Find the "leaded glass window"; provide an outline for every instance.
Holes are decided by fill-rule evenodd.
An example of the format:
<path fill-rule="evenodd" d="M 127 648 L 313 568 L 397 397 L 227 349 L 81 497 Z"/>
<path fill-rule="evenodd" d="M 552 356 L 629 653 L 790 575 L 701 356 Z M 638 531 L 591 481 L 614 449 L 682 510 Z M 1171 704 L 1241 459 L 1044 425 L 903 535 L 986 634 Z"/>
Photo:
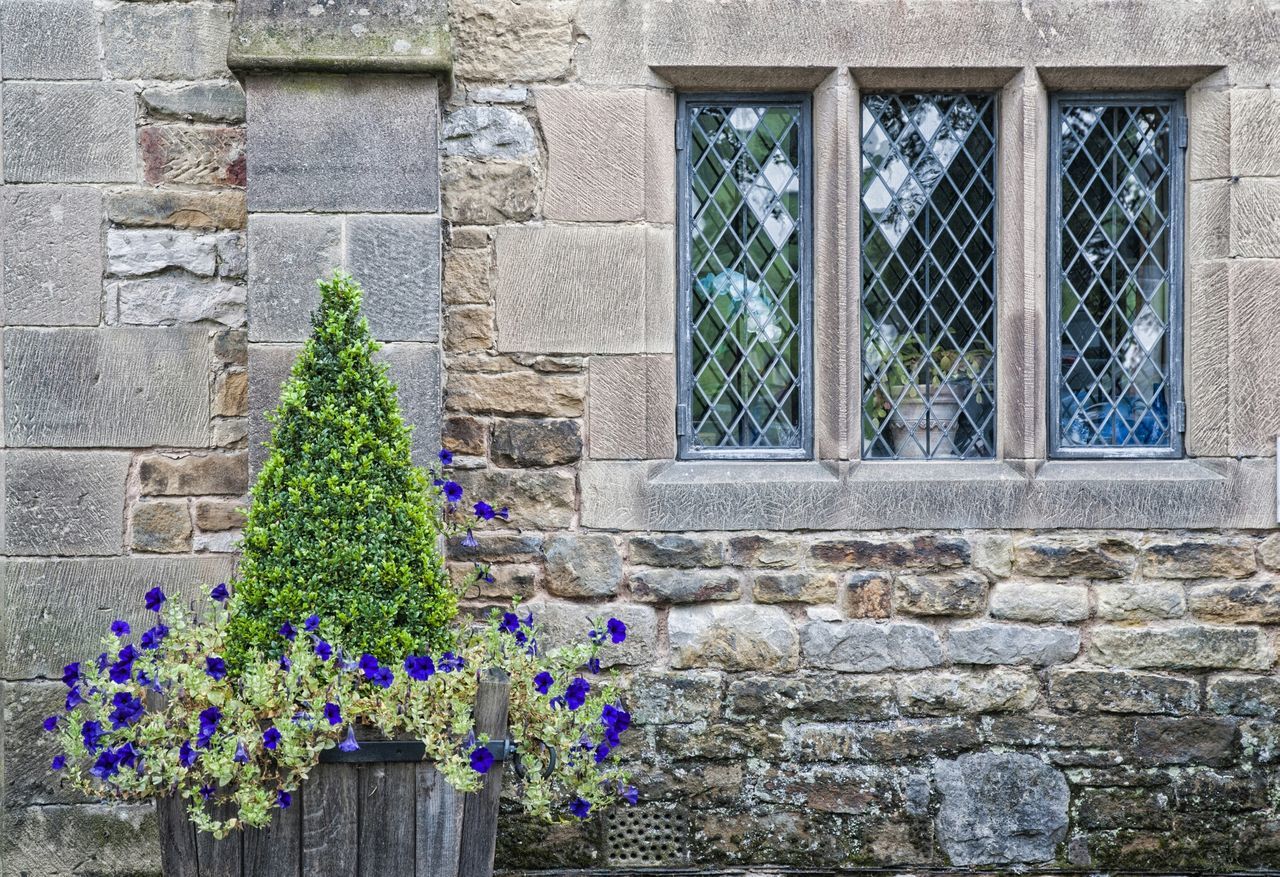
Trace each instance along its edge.
<path fill-rule="evenodd" d="M 861 186 L 862 246 L 862 454 L 867 459 L 990 458 L 995 451 L 995 98 L 989 94 L 871 94 L 863 98 Z"/>
<path fill-rule="evenodd" d="M 680 153 L 680 312 L 679 345 L 680 391 L 677 414 L 681 456 L 798 458 L 811 452 L 810 321 L 811 310 L 809 101 L 804 97 L 740 97 L 685 97 L 681 100 L 677 137 Z"/>
<path fill-rule="evenodd" d="M 1111 98 L 1091 96 L 1055 98 L 1052 108 L 1052 189 L 1050 211 L 1050 449 L 1055 456 L 1169 456 L 1181 453 L 1181 216 L 1183 124 L 1179 99 Z"/>

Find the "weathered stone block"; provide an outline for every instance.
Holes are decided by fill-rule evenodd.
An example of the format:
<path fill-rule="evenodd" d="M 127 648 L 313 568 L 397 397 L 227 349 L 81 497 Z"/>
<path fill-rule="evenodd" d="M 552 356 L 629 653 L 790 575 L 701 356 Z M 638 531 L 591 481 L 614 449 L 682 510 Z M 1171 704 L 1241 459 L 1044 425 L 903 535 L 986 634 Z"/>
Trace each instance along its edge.
<path fill-rule="evenodd" d="M 785 671 L 797 669 L 799 661 L 799 643 L 795 628 L 785 611 L 779 608 L 747 605 L 674 607 L 668 616 L 672 668 L 710 667 L 728 670 L 760 670 Z"/>
<path fill-rule="evenodd" d="M 365 291 L 364 307 L 375 337 L 384 340 L 436 340 L 440 333 L 440 220 L 433 216 L 353 216 L 346 220 L 346 267 L 361 283 Z"/>
<path fill-rule="evenodd" d="M 462 249 L 455 246 L 446 252 L 444 262 L 443 296 L 445 303 L 450 305 L 469 304 L 488 304 L 491 298 L 492 251 L 487 247 L 476 249 Z"/>
<path fill-rule="evenodd" d="M 212 404 L 212 413 L 217 416 L 230 417 L 242 417 L 248 413 L 248 374 L 245 369 L 222 371 L 215 380 Z"/>
<path fill-rule="evenodd" d="M 1188 178 L 1192 180 L 1227 178 L 1231 173 L 1231 149 L 1234 138 L 1232 131 L 1232 92 L 1224 90 L 1192 89 L 1187 93 L 1187 113 L 1189 120 L 1189 131 L 1187 160 Z"/>
<path fill-rule="evenodd" d="M 939 761 L 935 770 L 935 783 L 942 800 L 935 822 L 939 843 L 953 865 L 964 865 L 1023 862 L 1043 862 L 1054 858 L 1058 844 L 1064 840 L 1068 826 L 1067 807 L 1071 796 L 1063 774 L 1033 755 L 983 752 L 965 755 L 953 761 Z"/>
<path fill-rule="evenodd" d="M 1148 544 L 1144 549 L 1143 572 L 1145 576 L 1172 579 L 1228 578 L 1242 578 L 1255 572 L 1257 568 L 1253 542 L 1243 539 L 1216 540 L 1191 539 L 1183 541 L 1161 541 Z"/>
<path fill-rule="evenodd" d="M 613 356 L 590 358 L 588 366 L 588 389 L 591 402 L 586 416 L 590 456 L 595 459 L 671 459 L 675 448 L 675 405 L 676 385 L 674 356 Z"/>
<path fill-rule="evenodd" d="M 10 82 L 5 84 L 3 109 L 4 179 L 10 182 L 131 182 L 137 178 L 134 138 L 135 95 L 132 86 L 115 83 L 32 83 Z"/>
<path fill-rule="evenodd" d="M 578 420 L 515 420 L 501 419 L 494 422 L 491 450 L 493 461 L 500 466 L 516 467 L 561 465 L 575 462 L 581 457 L 582 445 Z"/>
<path fill-rule="evenodd" d="M 1025 664 L 1043 666 L 1071 661 L 1080 650 L 1080 636 L 1077 631 L 1059 628 L 1028 627 L 1010 624 L 986 623 L 964 628 L 952 628 L 948 634 L 948 652 L 951 662 L 961 664 Z"/>
<path fill-rule="evenodd" d="M 101 317 L 102 271 L 101 231 L 103 215 L 100 192 L 89 187 L 5 187 L 0 194 L 0 223 L 3 227 L 3 294 L 1 298 L 4 325 L 97 325 Z"/>
<path fill-rule="evenodd" d="M 58 677 L 69 655 L 94 655 L 112 620 L 122 618 L 143 629 L 149 624 L 142 594 L 160 581 L 170 598 L 185 602 L 206 594 L 209 587 L 227 579 L 233 567 L 229 557 L 176 558 L 123 557 L 43 560 L 9 559 L 0 571 L 3 577 L 0 587 L 0 672 L 6 678 Z"/>
<path fill-rule="evenodd" d="M 15 874 L 62 874 L 87 873 L 107 875 L 159 873 L 161 864 L 155 805 L 151 804 L 113 804 L 14 807 L 6 811 L 6 836 L 3 842 L 6 868 Z"/>
<path fill-rule="evenodd" d="M 248 474 L 246 455 L 242 453 L 191 453 L 178 456 L 159 454 L 144 455 L 139 461 L 139 476 L 142 494 L 146 496 L 171 496 L 225 494 L 242 495 L 248 488 Z"/>
<path fill-rule="evenodd" d="M 576 504 L 575 479 L 572 472 L 561 469 L 531 470 L 507 470 L 485 469 L 456 473 L 456 480 L 476 499 L 484 499 L 496 507 L 506 506 L 511 509 L 511 521 L 514 526 L 536 529 L 564 529 L 572 522 Z"/>
<path fill-rule="evenodd" d="M 34 79 L 64 80 L 75 79 L 101 79 L 101 69 L 98 57 L 97 16 L 91 0 L 8 0 L 0 10 L 0 44 L 4 45 L 2 73 L 5 80 Z"/>
<path fill-rule="evenodd" d="M 4 332 L 5 430 L 7 445 L 81 447 L 203 446 L 209 438 L 209 377 L 211 369 L 208 334 L 205 330 L 129 328 L 63 329 L 52 331 L 8 328 Z M 126 417 L 121 412 L 137 404 L 145 407 L 146 416 Z"/>
<path fill-rule="evenodd" d="M 1044 577 L 1061 577 L 1080 576 L 1093 579 L 1109 579 L 1125 577 L 1133 572 L 1137 563 L 1137 550 L 1132 544 L 1122 539 L 1103 536 L 1064 536 L 1045 538 L 1018 544 L 1015 549 L 1014 568 L 1023 574 Z"/>
<path fill-rule="evenodd" d="M 838 590 L 837 575 L 829 573 L 759 573 L 753 579 L 752 594 L 755 601 L 761 603 L 789 603 L 832 604 L 836 602 Z"/>
<path fill-rule="evenodd" d="M 644 602 L 669 603 L 693 603 L 711 601 L 736 601 L 741 595 L 740 575 L 732 572 L 661 569 L 632 571 L 629 575 L 630 590 L 634 599 Z"/>
<path fill-rule="evenodd" d="M 910 615 L 929 616 L 970 616 L 980 613 L 985 607 L 987 591 L 987 579 L 970 573 L 944 576 L 899 575 L 894 582 L 894 606 L 897 611 Z"/>
<path fill-rule="evenodd" d="M 899 714 L 892 679 L 842 674 L 793 674 L 782 676 L 766 676 L 754 674 L 733 678 L 728 687 L 725 708 L 729 716 L 738 720 L 775 720 L 792 719 L 808 721 L 878 721 L 894 718 Z"/>
<path fill-rule="evenodd" d="M 872 572 L 851 573 L 843 591 L 843 608 L 846 615 L 851 618 L 887 618 L 891 615 L 893 589 L 892 576 L 887 573 Z"/>
<path fill-rule="evenodd" d="M 465 548 L 458 539 L 451 540 L 448 547 L 451 558 L 488 563 L 541 562 L 543 557 L 544 541 L 541 536 L 534 534 L 522 534 L 518 535 L 480 532 L 473 534 L 477 544 L 474 548 Z"/>
<path fill-rule="evenodd" d="M 902 569 L 925 572 L 962 566 L 968 562 L 971 555 L 968 543 L 964 539 L 929 535 L 923 535 L 907 539 L 886 541 L 875 539 L 840 539 L 817 541 L 809 547 L 809 556 L 816 564 L 828 568 L 865 570 L 870 569 Z"/>
<path fill-rule="evenodd" d="M 247 221 L 245 194 L 241 191 L 209 192 L 145 188 L 112 191 L 107 194 L 107 213 L 111 222 L 117 225 L 144 227 L 166 226 L 207 230 L 244 228 Z"/>
<path fill-rule="evenodd" d="M 303 75 L 251 76 L 246 83 L 249 118 L 256 120 L 249 127 L 248 161 L 254 183 L 249 192 L 249 208 L 255 211 L 434 212 L 438 204 L 437 85 L 433 76 Z"/>
<path fill-rule="evenodd" d="M 466 225 L 491 225 L 509 222 L 521 222 L 531 219 L 537 210 L 539 182 L 533 167 L 526 162 L 490 160 L 483 161 L 450 156 L 444 160 L 441 170 L 442 216 L 452 223 Z"/>
<path fill-rule="evenodd" d="M 0 481 L 4 489 L 4 547 L 7 555 L 97 555 L 121 553 L 123 540 L 123 512 L 126 481 L 130 459 L 128 454 L 110 452 L 40 451 L 3 450 L 4 477 Z"/>
<path fill-rule="evenodd" d="M 822 620 L 810 620 L 800 629 L 801 647 L 806 665 L 843 672 L 878 672 L 889 669 L 912 670 L 939 665 L 942 661 L 942 650 L 937 634 L 930 628 L 914 623 L 879 623 L 864 621 L 834 623 Z"/>
<path fill-rule="evenodd" d="M 295 341 L 308 337 L 310 313 L 319 305 L 318 279 L 329 276 L 343 265 L 342 240 L 342 220 L 336 217 L 314 216 L 294 216 L 283 214 L 255 214 L 248 219 L 249 246 L 248 257 L 250 339 L 254 341 Z"/>
<path fill-rule="evenodd" d="M 1280 176 L 1280 157 L 1276 153 L 1276 144 L 1280 139 L 1280 101 L 1276 97 L 1272 88 L 1256 89 L 1241 89 L 1231 91 L 1230 106 L 1230 174 L 1237 176 Z"/>
<path fill-rule="evenodd" d="M 1235 762 L 1239 746 L 1239 733 L 1235 722 L 1228 719 L 1193 717 L 1148 717 L 1139 719 L 1136 724 L 1136 752 L 1144 760 L 1161 764 L 1203 764 L 1222 767 Z"/>
<path fill-rule="evenodd" d="M 1258 554 L 1263 564 L 1270 570 L 1280 570 L 1280 533 L 1266 537 L 1258 546 Z"/>
<path fill-rule="evenodd" d="M 971 720 L 949 717 L 941 719 L 902 719 L 891 722 L 836 724 L 807 724 L 798 726 L 788 740 L 792 761 L 854 761 L 887 762 L 914 761 L 944 755 L 952 755 L 977 747 L 978 741 L 976 730 Z"/>
<path fill-rule="evenodd" d="M 217 266 L 217 239 L 215 235 L 173 230 L 140 230 L 110 229 L 107 235 L 107 269 L 110 274 L 127 277 L 147 275 L 169 268 L 180 268 L 198 276 L 211 277 L 215 275 Z"/>
<path fill-rule="evenodd" d="M 143 89 L 142 98 L 150 116 L 175 117 L 188 121 L 242 123 L 245 118 L 246 102 L 244 92 L 237 81 L 219 81 L 189 84 L 153 86 Z"/>
<path fill-rule="evenodd" d="M 28 682 L 24 683 L 0 683 L 3 694 L 3 720 L 8 733 L 4 740 L 5 782 L 4 799 L 7 806 L 41 804 L 87 803 L 87 798 L 62 781 L 62 777 L 50 769 L 52 759 L 62 751 L 57 735 L 44 732 L 41 724 L 46 716 L 63 714 L 67 688 L 59 682 Z"/>
<path fill-rule="evenodd" d="M 1096 664 L 1135 668 L 1202 669 L 1266 669 L 1272 665 L 1275 657 L 1268 648 L 1266 637 L 1260 629 L 1244 627 L 1229 628 L 1185 624 L 1174 627 L 1162 628 L 1132 628 L 1101 626 L 1093 629 L 1089 653 L 1090 660 Z"/>
<path fill-rule="evenodd" d="M 1231 209 L 1231 246 L 1230 255 L 1249 258 L 1271 258 L 1280 257 L 1280 178 L 1240 178 L 1231 185 L 1232 202 Z"/>
<path fill-rule="evenodd" d="M 197 527 L 205 531 L 222 531 L 242 528 L 245 522 L 245 514 L 248 504 L 247 499 L 230 500 L 214 499 L 200 499 L 194 505 L 194 516 Z"/>
<path fill-rule="evenodd" d="M 1235 582 L 1212 583 L 1193 587 L 1187 593 L 1188 606 L 1192 615 L 1203 620 L 1239 623 L 1272 623 L 1280 621 L 1280 583 L 1270 578 Z"/>
<path fill-rule="evenodd" d="M 898 679 L 897 690 L 898 703 L 904 715 L 927 716 L 942 716 L 996 712 L 1018 712 L 1032 709 L 1039 697 L 1039 685 L 1034 675 L 1028 672 L 1003 669 L 997 669 L 984 673 L 945 673 L 929 672 L 906 675 Z"/>
<path fill-rule="evenodd" d="M 1001 534 L 980 534 L 970 539 L 972 555 L 971 565 L 977 570 L 993 578 L 1003 578 L 1011 575 L 1013 566 L 1013 541 L 1011 537 Z"/>
<path fill-rule="evenodd" d="M 239 551 L 239 545 L 242 535 L 241 531 L 224 531 L 211 533 L 195 533 L 192 542 L 192 549 L 197 553 L 230 554 Z"/>
<path fill-rule="evenodd" d="M 244 286 L 221 281 L 201 280 L 179 273 L 112 282 L 106 285 L 106 297 L 110 311 L 108 322 L 123 325 L 168 326 L 206 321 L 232 327 L 242 327 L 246 321 L 246 290 Z"/>
<path fill-rule="evenodd" d="M 465 106 L 450 112 L 443 121 L 441 129 L 441 150 L 445 155 L 479 159 L 514 160 L 537 156 L 537 141 L 533 129 L 525 115 L 517 110 L 488 106 Z"/>
<path fill-rule="evenodd" d="M 242 187 L 246 186 L 245 135 L 242 127 L 170 125 L 147 125 L 139 130 L 138 137 L 145 182 L 155 185 L 168 184 L 184 184 L 206 186 L 229 186 Z"/>
<path fill-rule="evenodd" d="M 689 671 L 678 673 L 652 671 L 635 673 L 629 685 L 627 703 L 633 720 L 642 725 L 685 723 L 715 718 L 720 712 L 722 696 L 722 674 L 714 671 Z"/>
<path fill-rule="evenodd" d="M 1049 673 L 1049 705 L 1055 710 L 1090 713 L 1156 713 L 1179 714 L 1196 712 L 1199 704 L 1199 684 L 1194 680 L 1156 674 L 1074 668 L 1054 668 Z"/>
<path fill-rule="evenodd" d="M 1097 617 L 1101 619 L 1116 621 L 1132 621 L 1182 617 L 1186 611 L 1185 589 L 1177 583 L 1145 582 L 1140 584 L 1123 584 L 1119 583 L 1099 585 L 1095 589 Z"/>
<path fill-rule="evenodd" d="M 1280 715 L 1280 679 L 1273 676 L 1226 675 L 1209 680 L 1206 690 L 1206 709 L 1216 713 L 1240 716 L 1252 716 L 1270 718 Z"/>
<path fill-rule="evenodd" d="M 227 77 L 226 52 L 230 34 L 230 10 L 225 7 L 190 4 L 123 4 L 106 10 L 103 32 L 103 47 L 108 72 L 116 79 L 201 79 Z"/>
<path fill-rule="evenodd" d="M 722 566 L 723 561 L 723 545 L 718 539 L 676 534 L 632 536 L 628 543 L 628 561 L 633 564 L 688 569 Z"/>
<path fill-rule="evenodd" d="M 574 19 L 578 4 L 569 0 L 550 0 L 533 5 L 505 0 L 466 0 L 450 5 L 450 28 L 454 41 L 455 75 L 464 80 L 528 82 L 558 79 L 568 75 L 575 42 Z"/>
<path fill-rule="evenodd" d="M 461 372 L 455 369 L 447 375 L 446 407 L 475 414 L 489 414 L 542 417 L 578 417 L 582 415 L 585 392 L 585 382 L 580 375 L 562 374 L 546 374 L 530 371 L 483 373 Z"/>
<path fill-rule="evenodd" d="M 620 644 L 607 643 L 601 648 L 599 656 L 603 667 L 623 665 L 644 667 L 652 665 L 658 639 L 658 629 L 656 615 L 652 607 L 623 603 L 604 603 L 582 604 L 539 600 L 523 604 L 522 611 L 533 612 L 535 623 L 542 627 L 539 645 L 554 647 L 583 643 L 598 618 L 617 618 L 625 624 L 627 629 L 626 640 Z"/>
<path fill-rule="evenodd" d="M 674 335 L 671 325 L 674 262 L 669 233 L 639 226 L 546 226 L 534 227 L 501 227 L 496 238 L 496 295 L 499 349 L 503 351 L 561 353 L 668 353 L 673 351 Z"/>
<path fill-rule="evenodd" d="M 777 569 L 795 567 L 804 562 L 807 548 L 806 543 L 799 539 L 771 535 L 752 534 L 734 536 L 727 541 L 727 559 L 730 565 L 746 567 Z"/>
<path fill-rule="evenodd" d="M 444 347 L 446 351 L 453 354 L 480 351 L 489 351 L 494 349 L 496 342 L 496 333 L 494 323 L 494 309 L 490 304 L 481 305 L 463 305 L 449 307 L 445 313 L 444 330 Z"/>
<path fill-rule="evenodd" d="M 1196 230 L 1187 241 L 1187 253 L 1192 264 L 1225 258 L 1232 253 L 1231 239 L 1232 185 L 1228 180 L 1205 180 L 1191 183 L 1188 188 L 1188 201 L 1189 223 Z"/>
<path fill-rule="evenodd" d="M 609 535 L 595 534 L 557 534 L 547 541 L 545 549 L 546 587 L 553 595 L 569 597 L 608 597 L 616 594 L 622 577 L 621 559 L 613 539 Z"/>
<path fill-rule="evenodd" d="M 456 454 L 483 457 L 487 453 L 488 439 L 488 427 L 486 423 L 475 418 L 463 416 L 446 417 L 442 425 L 442 442 L 444 447 Z"/>
<path fill-rule="evenodd" d="M 437 345 L 428 343 L 398 342 L 386 344 L 375 356 L 375 360 L 385 362 L 389 368 L 388 375 L 397 388 L 397 394 L 403 418 L 412 428 L 411 457 L 416 466 L 425 466 L 435 461 L 435 456 L 440 447 L 442 361 Z M 494 505 L 510 504 L 514 509 L 517 504 L 503 502 Z"/>
<path fill-rule="evenodd" d="M 192 545 L 192 527 L 190 513 L 185 500 L 140 501 L 131 509 L 130 520 L 131 543 L 135 551 L 162 553 L 190 552 Z"/>
<path fill-rule="evenodd" d="M 547 170 L 543 213 L 550 220 L 617 222 L 641 220 L 645 214 L 646 94 L 645 90 L 603 91 L 578 88 L 547 88 L 534 91 L 534 99 L 547 148 Z"/>
<path fill-rule="evenodd" d="M 1230 297 L 1229 323 L 1230 341 L 1230 453 L 1241 456 L 1275 454 L 1275 438 L 1280 432 L 1280 407 L 1273 403 L 1280 389 L 1280 353 L 1272 342 L 1280 328 L 1280 261 L 1268 260 L 1232 259 L 1229 271 Z M 1280 219 L 1277 219 L 1277 245 L 1273 253 L 1280 256 Z M 1276 188 L 1276 201 L 1269 209 L 1280 209 L 1280 184 Z"/>
<path fill-rule="evenodd" d="M 992 617 L 1015 621 L 1040 622 L 1074 622 L 1086 619 L 1089 614 L 1089 598 L 1087 588 L 1076 585 L 1023 582 L 1008 582 L 999 584 L 991 591 L 990 610 Z"/>

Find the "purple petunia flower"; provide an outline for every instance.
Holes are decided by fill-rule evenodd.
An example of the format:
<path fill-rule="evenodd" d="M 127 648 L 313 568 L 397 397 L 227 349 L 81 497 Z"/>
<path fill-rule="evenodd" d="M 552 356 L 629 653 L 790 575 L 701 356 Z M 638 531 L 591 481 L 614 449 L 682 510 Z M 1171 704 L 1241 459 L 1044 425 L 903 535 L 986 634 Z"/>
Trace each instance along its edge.
<path fill-rule="evenodd" d="M 437 454 L 438 458 L 443 465 L 447 466 L 453 464 L 454 455 L 450 450 L 442 448 Z"/>
<path fill-rule="evenodd" d="M 249 756 L 242 741 L 237 741 L 237 745 L 235 753 L 233 757 L 234 762 L 243 764 L 249 762 Z"/>
<path fill-rule="evenodd" d="M 520 622 L 517 615 L 511 612 L 504 612 L 500 625 L 500 630 L 505 632 L 514 634 L 519 630 Z"/>
<path fill-rule="evenodd" d="M 296 636 L 296 632 L 292 625 L 287 621 L 283 623 L 279 629 L 279 634 L 287 640 L 291 642 L 295 640 Z"/>
<path fill-rule="evenodd" d="M 338 725 L 342 722 L 342 718 L 340 708 L 335 704 L 330 702 L 324 705 L 323 712 L 330 725 L 334 726 Z"/>
<path fill-rule="evenodd" d="M 434 674 L 435 668 L 433 661 L 429 656 L 410 656 L 404 660 L 404 668 L 408 676 L 413 680 L 424 681 Z"/>
<path fill-rule="evenodd" d="M 309 632 L 314 632 L 319 629 L 320 619 L 317 614 L 311 614 L 304 622 L 304 631 Z"/>
<path fill-rule="evenodd" d="M 378 669 L 379 664 L 375 656 L 366 652 L 361 655 L 358 664 L 359 669 L 366 675 Z"/>
<path fill-rule="evenodd" d="M 282 789 L 277 791 L 277 806 L 281 809 L 286 809 L 290 807 L 292 802 L 291 794 Z"/>
<path fill-rule="evenodd" d="M 54 757 L 51 763 L 50 767 L 52 771 L 60 771 L 64 769 L 66 764 L 66 756 L 61 754 Z"/>
<path fill-rule="evenodd" d="M 143 649 L 157 649 L 169 632 L 169 628 L 162 624 L 158 624 L 144 632 L 140 640 L 140 644 Z"/>
<path fill-rule="evenodd" d="M 445 652 L 441 657 L 436 667 L 442 672 L 451 672 L 461 670 L 465 665 L 465 659 L 450 652 Z"/>
<path fill-rule="evenodd" d="M 93 766 L 90 770 L 90 774 L 101 780 L 107 780 L 119 772 L 120 760 L 116 752 L 110 749 L 105 749 L 99 755 Z"/>
<path fill-rule="evenodd" d="M 196 744 L 200 748 L 208 748 L 214 734 L 217 730 L 222 716 L 220 709 L 214 705 L 202 711 L 199 716 L 200 729 Z"/>
<path fill-rule="evenodd" d="M 86 749 L 91 753 L 96 753 L 100 747 L 103 730 L 101 723 L 97 721 L 88 721 L 82 724 L 81 732 L 82 740 Z"/>
<path fill-rule="evenodd" d="M 630 726 L 630 716 L 627 712 L 612 704 L 607 704 L 602 708 L 601 717 L 601 722 L 605 727 L 614 729 L 619 732 L 625 731 Z"/>
<path fill-rule="evenodd" d="M 470 755 L 470 765 L 472 770 L 478 773 L 483 774 L 487 773 L 494 763 L 494 757 L 491 751 L 485 746 L 480 746 L 473 750 Z"/>
<path fill-rule="evenodd" d="M 81 696 L 79 686 L 70 689 L 66 697 L 65 704 L 65 709 L 68 713 L 77 706 L 84 702 L 84 698 Z"/>
<path fill-rule="evenodd" d="M 625 641 L 627 630 L 625 623 L 616 618 L 610 618 L 606 624 L 607 631 L 613 644 L 620 644 Z"/>
<path fill-rule="evenodd" d="M 129 635 L 131 631 L 129 623 L 123 620 L 114 620 L 110 627 L 111 633 L 117 637 L 122 638 Z"/>
<path fill-rule="evenodd" d="M 394 682 L 394 675 L 390 669 L 380 666 L 376 658 L 368 653 L 364 653 L 360 659 L 359 666 L 366 679 L 381 688 L 388 688 Z"/>
<path fill-rule="evenodd" d="M 486 502 L 479 501 L 474 504 L 474 513 L 476 518 L 480 520 L 492 520 L 496 515 L 494 508 Z"/>
<path fill-rule="evenodd" d="M 464 492 L 462 486 L 456 482 L 451 480 L 445 480 L 442 487 L 446 500 L 451 503 L 456 503 L 461 501 Z"/>
<path fill-rule="evenodd" d="M 541 694 L 546 695 L 554 683 L 554 679 L 551 673 L 544 670 L 538 673 L 534 678 L 534 685 L 536 690 Z"/>
<path fill-rule="evenodd" d="M 610 745 L 606 742 L 602 742 L 595 747 L 594 754 L 594 763 L 601 764 L 606 761 L 611 751 Z"/>
<path fill-rule="evenodd" d="M 504 506 L 497 510 L 496 515 L 500 518 L 504 520 L 508 520 L 510 512 L 509 513 L 509 508 Z"/>
<path fill-rule="evenodd" d="M 198 759 L 198 755 L 192 747 L 189 740 L 185 740 L 181 746 L 179 752 L 179 764 L 183 767 L 188 768 L 194 765 Z"/>
<path fill-rule="evenodd" d="M 472 531 L 469 527 L 466 534 L 461 541 L 461 546 L 469 549 L 478 547 L 478 542 L 475 538 Z"/>
<path fill-rule="evenodd" d="M 327 662 L 332 656 L 332 648 L 330 644 L 323 640 L 317 639 L 314 649 L 316 655 L 320 658 L 322 662 Z"/>
<path fill-rule="evenodd" d="M 275 750 L 281 738 L 281 733 L 274 726 L 268 728 L 264 733 L 262 738 L 264 747 L 268 750 Z"/>
<path fill-rule="evenodd" d="M 74 662 L 64 666 L 62 680 L 65 685 L 69 688 L 74 688 L 80 679 L 80 662 Z"/>
<path fill-rule="evenodd" d="M 228 601 L 229 593 L 226 583 L 220 583 L 210 591 L 210 598 L 215 601 L 222 602 Z"/>
<path fill-rule="evenodd" d="M 112 730 L 118 730 L 128 726 L 138 721 L 145 710 L 145 706 L 140 699 L 135 698 L 130 692 L 119 692 L 113 696 L 112 701 L 114 708 L 109 717 L 112 723 Z"/>
<path fill-rule="evenodd" d="M 46 732 L 51 732 L 57 729 L 58 721 L 58 716 L 50 716 L 45 718 L 42 724 L 43 730 Z"/>
<path fill-rule="evenodd" d="M 216 791 L 216 787 L 208 785 L 205 785 L 200 788 L 199 793 L 203 799 L 207 801 L 212 798 Z"/>
<path fill-rule="evenodd" d="M 139 654 L 132 644 L 128 644 L 118 653 L 117 660 L 110 668 L 109 675 L 110 680 L 119 684 L 127 683 L 132 676 L 133 664 Z"/>
<path fill-rule="evenodd" d="M 629 805 L 634 806 L 638 800 L 638 789 L 634 786 L 626 786 L 621 791 L 621 797 Z"/>
<path fill-rule="evenodd" d="M 588 659 L 587 665 L 589 670 L 592 674 L 600 674 L 602 667 L 599 657 L 593 656 Z"/>
<path fill-rule="evenodd" d="M 575 797 L 569 805 L 569 809 L 572 814 L 579 819 L 586 819 L 591 809 L 591 804 L 580 797 Z"/>
<path fill-rule="evenodd" d="M 339 750 L 346 752 L 357 751 L 360 747 L 354 736 L 354 727 L 349 725 L 346 738 L 338 745 Z"/>
<path fill-rule="evenodd" d="M 565 702 L 570 710 L 576 710 L 582 706 L 585 702 L 586 695 L 590 690 L 590 685 L 582 677 L 577 677 L 570 684 L 565 692 Z"/>
<path fill-rule="evenodd" d="M 279 661 L 279 666 L 283 671 L 287 672 L 292 668 L 292 663 L 288 657 L 284 655 L 281 655 Z"/>
<path fill-rule="evenodd" d="M 225 660 L 218 656 L 211 656 L 206 658 L 206 674 L 216 681 L 219 681 L 226 677 L 227 671 Z"/>
<path fill-rule="evenodd" d="M 147 591 L 144 597 L 146 609 L 153 612 L 159 612 L 161 608 L 166 601 L 167 597 L 158 585 Z"/>

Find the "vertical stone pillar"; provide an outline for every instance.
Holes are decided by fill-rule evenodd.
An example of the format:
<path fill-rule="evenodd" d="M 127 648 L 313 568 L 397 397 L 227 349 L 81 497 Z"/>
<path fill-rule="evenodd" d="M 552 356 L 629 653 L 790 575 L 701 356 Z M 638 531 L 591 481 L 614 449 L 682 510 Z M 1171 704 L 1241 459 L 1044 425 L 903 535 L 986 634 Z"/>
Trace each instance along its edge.
<path fill-rule="evenodd" d="M 450 68 L 444 0 L 331 2 L 318 15 L 300 5 L 282 6 L 269 0 L 240 0 L 228 59 L 243 79 L 248 102 L 248 276 L 251 460 L 258 464 L 270 429 L 263 413 L 275 406 L 281 384 L 310 327 L 309 317 L 318 300 L 315 279 L 343 267 L 365 287 L 365 313 L 398 385 L 406 419 L 415 426 L 414 456 L 425 463 L 438 447 L 441 385 L 440 326 L 440 246 L 438 132 L 440 75 Z"/>

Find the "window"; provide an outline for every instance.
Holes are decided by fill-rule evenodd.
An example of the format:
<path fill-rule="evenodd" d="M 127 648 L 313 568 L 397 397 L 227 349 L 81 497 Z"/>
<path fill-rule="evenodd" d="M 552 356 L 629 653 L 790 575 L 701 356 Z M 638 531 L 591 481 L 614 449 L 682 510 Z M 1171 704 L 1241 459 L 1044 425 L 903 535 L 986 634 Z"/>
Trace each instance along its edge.
<path fill-rule="evenodd" d="M 810 108 L 807 96 L 692 96 L 681 98 L 678 117 L 679 173 L 679 314 L 677 430 L 681 457 L 796 459 L 812 453 L 811 320 L 812 309 Z"/>
<path fill-rule="evenodd" d="M 873 94 L 863 98 L 861 188 L 862 244 L 862 454 L 867 459 L 991 458 L 995 451 L 995 97 L 989 94 Z"/>
<path fill-rule="evenodd" d="M 1180 98 L 1108 97 L 1056 96 L 1051 106 L 1050 301 L 1050 454 L 1061 457 L 1134 456 L 1175 456 L 1180 454 L 1183 413 L 1181 378 L 1181 252 L 1184 125 Z"/>

